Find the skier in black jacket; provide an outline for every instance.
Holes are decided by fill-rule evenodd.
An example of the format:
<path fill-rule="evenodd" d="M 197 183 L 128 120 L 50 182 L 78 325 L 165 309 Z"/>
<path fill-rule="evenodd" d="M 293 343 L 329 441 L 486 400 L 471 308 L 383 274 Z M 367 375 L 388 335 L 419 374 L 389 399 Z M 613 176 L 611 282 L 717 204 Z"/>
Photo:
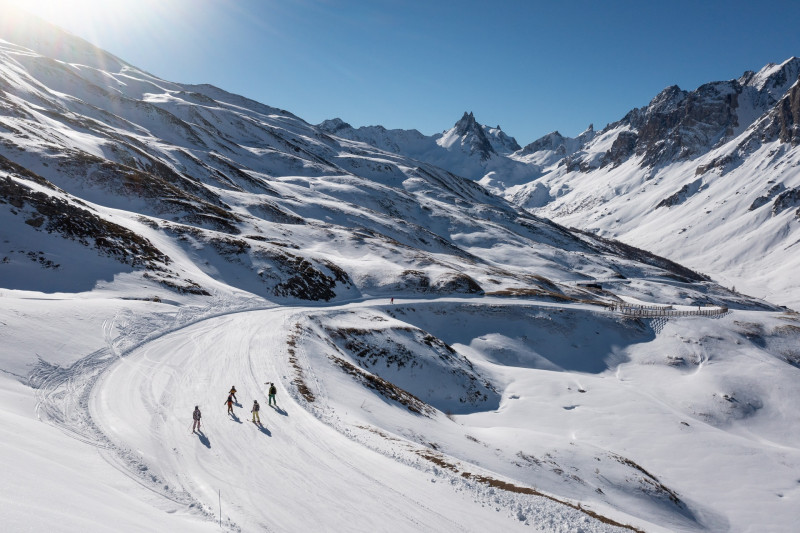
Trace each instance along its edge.
<path fill-rule="evenodd" d="M 192 431 L 194 434 L 195 430 L 200 430 L 201 417 L 201 413 L 198 406 L 195 406 L 195 408 L 193 414 L 193 427 Z"/>

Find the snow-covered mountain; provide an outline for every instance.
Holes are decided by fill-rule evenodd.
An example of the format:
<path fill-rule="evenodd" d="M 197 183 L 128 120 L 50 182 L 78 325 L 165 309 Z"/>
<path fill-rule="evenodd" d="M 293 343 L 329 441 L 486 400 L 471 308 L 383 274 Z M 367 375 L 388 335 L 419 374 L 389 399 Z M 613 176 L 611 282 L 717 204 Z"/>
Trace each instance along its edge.
<path fill-rule="evenodd" d="M 451 128 L 438 135 L 426 136 L 416 130 L 388 130 L 381 126 L 368 126 L 356 128 L 338 118 L 325 121 L 318 125 L 320 129 L 340 137 L 368 144 L 386 151 L 403 155 L 438 166 L 458 175 L 477 180 L 486 175 L 501 175 L 515 183 L 525 183 L 540 176 L 540 169 L 523 162 L 518 162 L 509 156 L 521 149 L 516 140 L 508 135 L 498 126 L 494 128 L 479 124 L 472 112 L 466 113 Z"/>
<path fill-rule="evenodd" d="M 794 312 L 729 290 L 691 269 L 642 250 L 536 216 L 467 179 L 395 148 L 413 145 L 422 154 L 489 172 L 544 172 L 561 154 L 578 160 L 603 134 L 590 129 L 575 140 L 555 134 L 526 152 L 499 129 L 480 127 L 470 113 L 434 141 L 417 133 L 351 128 L 335 120 L 317 127 L 290 113 L 209 86 L 168 83 L 41 21 L 27 20 L 0 33 L 0 437 L 2 521 L 8 530 L 305 531 L 694 531 L 782 530 L 793 525 L 800 492 L 800 415 L 792 407 L 800 397 L 800 322 Z M 234 416 L 226 415 L 223 401 L 232 383 L 240 392 Z M 193 406 L 203 409 L 203 431 L 190 434 Z M 278 385 L 278 407 L 267 406 L 265 381 Z M 783 136 L 786 117 L 776 116 L 762 127 Z M 261 425 L 249 422 L 252 400 L 262 401 Z"/>
<path fill-rule="evenodd" d="M 372 134 L 377 128 L 342 129 L 342 135 L 429 162 L 480 182 L 484 187 L 533 212 L 567 225 L 609 236 L 677 260 L 734 287 L 800 308 L 800 281 L 793 274 L 800 266 L 794 243 L 800 242 L 800 217 L 794 212 L 800 184 L 798 145 L 800 58 L 791 58 L 780 64 L 769 64 L 757 72 L 747 71 L 738 79 L 708 83 L 690 92 L 675 86 L 664 89 L 647 106 L 631 110 L 624 118 L 596 132 L 592 126 L 574 139 L 553 132 L 516 151 L 511 148 L 490 151 L 479 132 L 489 129 L 484 126 L 456 127 L 441 136 L 417 137 L 414 143 L 404 143 L 403 132 L 383 132 L 391 141 L 380 141 Z M 445 152 L 418 147 L 457 137 L 460 150 Z"/>
<path fill-rule="evenodd" d="M 583 148 L 549 167 L 540 180 L 503 190 L 503 194 L 516 203 L 562 223 L 613 237 L 677 260 L 707 274 L 728 285 L 796 308 L 800 307 L 800 282 L 795 274 L 800 268 L 800 257 L 795 246 L 800 239 L 800 217 L 797 212 L 800 181 L 798 140 L 800 59 L 793 58 L 778 65 L 768 65 L 757 73 L 748 72 L 736 80 L 706 84 L 691 92 L 672 87 L 664 90 L 646 107 L 632 111 L 620 121 L 608 126 Z"/>

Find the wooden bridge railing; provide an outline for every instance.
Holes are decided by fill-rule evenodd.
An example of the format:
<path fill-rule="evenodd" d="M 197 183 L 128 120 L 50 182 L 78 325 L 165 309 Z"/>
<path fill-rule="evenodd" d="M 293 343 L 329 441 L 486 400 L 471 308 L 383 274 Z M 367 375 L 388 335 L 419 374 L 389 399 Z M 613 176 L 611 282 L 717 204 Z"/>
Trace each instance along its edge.
<path fill-rule="evenodd" d="M 725 314 L 730 310 L 724 306 L 718 306 L 706 308 L 690 309 L 675 309 L 671 306 L 650 306 L 626 304 L 610 304 L 609 309 L 627 316 L 642 317 L 675 317 L 698 316 L 716 316 Z"/>

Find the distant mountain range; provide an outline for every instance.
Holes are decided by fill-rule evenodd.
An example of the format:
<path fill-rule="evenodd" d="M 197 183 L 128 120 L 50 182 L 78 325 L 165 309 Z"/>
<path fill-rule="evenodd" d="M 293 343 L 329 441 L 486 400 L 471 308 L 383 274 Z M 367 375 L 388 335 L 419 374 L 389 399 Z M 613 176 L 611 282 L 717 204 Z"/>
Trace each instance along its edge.
<path fill-rule="evenodd" d="M 525 294 L 547 298 L 599 300 L 597 294 L 575 283 L 600 280 L 611 282 L 643 277 L 695 283 L 693 299 L 735 305 L 738 296 L 704 282 L 706 278 L 668 260 L 561 226 L 529 213 L 471 181 L 420 159 L 426 154 L 470 165 L 514 167 L 522 176 L 535 166 L 514 158 L 520 147 L 499 129 L 482 127 L 467 113 L 448 133 L 429 139 L 416 132 L 389 132 L 378 127 L 357 131 L 336 120 L 316 128 L 290 113 L 205 85 L 178 84 L 161 80 L 52 26 L 0 40 L 0 222 L 0 273 L 6 288 L 75 292 L 125 278 L 184 293 L 208 294 L 233 289 L 269 297 L 329 300 L 379 294 Z"/>
<path fill-rule="evenodd" d="M 323 122 L 319 127 L 336 135 L 419 159 L 477 181 L 489 190 L 530 211 L 565 224 L 621 240 L 677 260 L 709 274 L 731 286 L 796 307 L 800 307 L 800 282 L 793 272 L 800 270 L 800 170 L 800 84 L 800 59 L 793 57 L 780 64 L 769 64 L 757 72 L 748 71 L 735 80 L 707 83 L 690 92 L 673 85 L 663 90 L 645 107 L 631 110 L 623 118 L 596 132 L 592 126 L 574 139 L 553 132 L 523 147 L 499 129 L 479 125 L 471 113 L 465 114 L 450 131 L 427 137 L 414 130 L 387 130 L 378 126 L 354 128 L 338 119 Z"/>

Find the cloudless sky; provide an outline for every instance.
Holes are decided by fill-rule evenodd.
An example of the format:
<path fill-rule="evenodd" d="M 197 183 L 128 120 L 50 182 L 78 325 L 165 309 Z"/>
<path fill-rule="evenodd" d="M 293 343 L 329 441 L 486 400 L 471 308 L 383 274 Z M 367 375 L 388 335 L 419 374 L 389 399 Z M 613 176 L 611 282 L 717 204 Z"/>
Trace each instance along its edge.
<path fill-rule="evenodd" d="M 553 130 L 575 137 L 592 122 L 597 130 L 623 117 L 631 108 L 644 106 L 665 87 L 676 84 L 689 91 L 706 82 L 737 78 L 746 70 L 757 70 L 770 62 L 779 63 L 800 53 L 800 1 L 695 1 L 373 0 L 8 0 L 113 53 L 129 63 L 171 82 L 207 83 L 289 111 L 314 124 L 337 116 L 357 127 L 380 124 L 388 128 L 417 129 L 428 135 L 450 128 L 465 111 L 473 111 L 479 123 L 501 127 L 523 146 Z"/>

